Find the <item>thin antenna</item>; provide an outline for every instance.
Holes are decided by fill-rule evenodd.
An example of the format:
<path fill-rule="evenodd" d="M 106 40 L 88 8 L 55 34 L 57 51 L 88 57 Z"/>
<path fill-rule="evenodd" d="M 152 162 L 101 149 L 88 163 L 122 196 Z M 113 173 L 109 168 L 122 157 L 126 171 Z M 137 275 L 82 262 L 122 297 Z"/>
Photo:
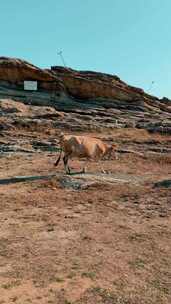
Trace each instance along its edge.
<path fill-rule="evenodd" d="M 59 51 L 57 54 L 59 55 L 61 59 L 64 66 L 65 68 L 66 66 L 66 65 L 62 52 L 64 51 Z"/>
<path fill-rule="evenodd" d="M 152 87 L 155 82 L 156 81 L 152 81 L 149 87 L 149 91 L 150 91 Z"/>

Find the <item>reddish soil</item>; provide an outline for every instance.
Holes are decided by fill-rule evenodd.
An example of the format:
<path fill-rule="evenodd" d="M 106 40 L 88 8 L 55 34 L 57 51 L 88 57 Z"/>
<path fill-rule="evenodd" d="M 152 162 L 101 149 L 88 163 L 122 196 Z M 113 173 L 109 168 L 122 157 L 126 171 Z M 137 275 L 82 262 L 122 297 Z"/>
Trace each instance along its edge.
<path fill-rule="evenodd" d="M 0 185 L 0 220 L 1 224 L 0 237 L 0 304 L 14 303 L 21 304 L 33 303 L 38 304 L 56 303 L 65 304 L 138 304 L 171 304 L 171 188 L 163 187 L 154 187 L 155 182 L 164 179 L 171 179 L 171 156 L 162 154 L 143 158 L 129 154 L 120 155 L 118 159 L 104 161 L 103 166 L 116 177 L 129 177 L 128 183 L 117 182 L 113 183 L 94 183 L 84 190 L 77 190 L 65 187 L 55 178 L 48 180 Z M 53 165 L 56 158 L 56 153 L 43 152 L 34 154 L 21 153 L 2 154 L 0 158 L 0 179 L 18 175 L 40 175 L 50 174 L 55 172 Z M 131 146 L 139 151 L 147 150 L 151 141 L 160 146 L 170 145 L 171 138 L 157 135 L 149 135 L 146 131 L 122 129 L 110 134 L 110 138 L 117 141 L 121 147 Z M 4 136 L 7 141 L 23 138 L 28 139 L 34 135 L 37 140 L 48 139 L 48 134 L 32 133 L 23 131 L 22 135 L 10 132 Z M 98 163 L 90 162 L 88 166 L 89 172 L 99 172 Z M 73 159 L 72 165 L 73 169 L 79 169 L 83 163 Z M 57 170 L 64 174 L 62 163 Z M 99 137 L 107 137 L 107 134 L 93 134 Z"/>

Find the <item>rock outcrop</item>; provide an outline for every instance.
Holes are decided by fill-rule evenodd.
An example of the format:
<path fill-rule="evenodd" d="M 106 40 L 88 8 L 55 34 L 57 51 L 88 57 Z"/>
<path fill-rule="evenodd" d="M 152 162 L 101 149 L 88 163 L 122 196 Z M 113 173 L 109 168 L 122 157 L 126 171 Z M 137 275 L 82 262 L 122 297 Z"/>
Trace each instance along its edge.
<path fill-rule="evenodd" d="M 141 89 L 128 85 L 115 75 L 108 74 L 89 71 L 78 71 L 68 68 L 55 66 L 50 69 L 41 69 L 23 60 L 5 57 L 0 57 L 0 97 L 3 101 L 0 106 L 1 113 L 4 121 L 4 115 L 8 115 L 9 119 L 13 119 L 9 116 L 15 112 L 15 124 L 43 126 L 47 124 L 53 125 L 54 127 L 67 128 L 74 131 L 87 130 L 97 130 L 105 128 L 135 127 L 149 130 L 150 132 L 171 133 L 171 103 L 168 98 L 159 99 L 146 93 Z M 38 110 L 39 114 L 35 115 L 35 110 L 33 111 L 34 121 L 32 119 L 29 110 L 18 106 L 20 105 L 11 103 L 10 99 L 29 105 L 44 107 L 42 111 Z M 38 83 L 38 90 L 34 92 L 24 91 L 23 84 L 24 80 L 36 80 Z M 44 110 L 48 107 L 53 108 L 55 112 L 54 113 Z M 6 122 L 7 129 L 11 124 Z M 61 117 L 57 111 L 62 112 Z M 21 122 L 19 116 L 23 117 Z M 1 125 L 3 128 L 3 121 Z M 23 114 L 27 112 L 27 115 Z"/>
<path fill-rule="evenodd" d="M 0 83 L 7 82 L 12 86 L 13 85 L 17 85 L 23 87 L 23 81 L 26 80 L 34 81 L 38 81 L 38 88 L 48 90 L 56 90 L 60 91 L 64 89 L 61 82 L 60 81 L 57 76 L 55 76 L 50 72 L 46 70 L 41 69 L 31 64 L 26 61 L 19 59 L 16 58 L 0 57 Z"/>
<path fill-rule="evenodd" d="M 55 76 L 54 78 L 49 72 L 41 69 L 31 64 L 26 61 L 20 59 L 4 57 L 0 57 L 0 80 L 8 81 L 12 83 L 17 83 L 28 79 L 33 80 L 47 81 L 51 81 L 55 80 Z"/>
<path fill-rule="evenodd" d="M 72 69 L 55 66 L 50 69 L 41 69 L 31 64 L 26 61 L 20 59 L 4 57 L 0 57 L 0 82 L 3 83 L 3 81 L 15 85 L 23 85 L 24 80 L 38 80 L 38 89 L 49 90 L 60 94 L 62 91 L 66 93 L 70 96 L 77 99 L 95 99 L 99 98 L 106 99 L 115 99 L 129 101 L 134 101 L 140 99 L 152 97 L 144 93 L 142 89 L 137 88 L 127 85 L 125 82 L 121 81 L 119 77 L 112 75 L 107 74 L 88 71 L 76 71 Z"/>
<path fill-rule="evenodd" d="M 87 71 L 76 71 L 72 69 L 55 66 L 50 69 L 54 74 L 58 76 L 65 85 L 67 91 L 71 95 L 76 98 L 85 99 L 105 98 L 110 99 L 116 99 L 129 101 L 134 100 L 141 97 L 145 92 L 141 89 L 127 85 L 125 82 L 121 81 L 119 77 L 112 75 L 102 73 Z"/>

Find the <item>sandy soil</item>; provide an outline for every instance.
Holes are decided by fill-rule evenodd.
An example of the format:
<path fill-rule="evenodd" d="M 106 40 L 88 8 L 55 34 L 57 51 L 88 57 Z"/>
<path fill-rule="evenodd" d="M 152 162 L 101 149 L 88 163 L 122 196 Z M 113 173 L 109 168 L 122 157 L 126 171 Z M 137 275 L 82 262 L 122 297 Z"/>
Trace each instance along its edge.
<path fill-rule="evenodd" d="M 107 182 L 102 178 L 86 187 L 77 190 L 62 183 L 56 178 L 49 180 L 0 185 L 0 304 L 14 303 L 21 304 L 33 303 L 38 304 L 56 303 L 65 304 L 95 303 L 104 304 L 171 304 L 171 188 L 163 187 L 154 187 L 154 183 L 163 179 L 171 179 L 171 160 L 169 155 L 162 154 L 143 158 L 133 155 L 120 155 L 118 160 L 114 159 L 103 162 L 103 166 L 109 172 L 108 177 L 127 179 L 128 182 Z M 56 158 L 56 153 L 44 152 L 26 153 L 2 154 L 0 158 L 0 179 L 20 175 L 44 175 L 56 172 L 53 166 Z M 160 146 L 170 146 L 171 139 L 167 137 L 149 135 L 140 131 L 119 130 L 109 135 L 123 147 L 131 147 L 140 151 L 148 151 L 152 144 Z M 24 132 L 19 134 L 6 133 L 5 140 L 19 142 L 21 138 L 29 142 L 31 134 Z M 91 161 L 88 166 L 88 171 L 100 176 L 100 169 L 97 163 Z M 84 163 L 74 159 L 71 166 L 77 171 Z M 36 133 L 34 135 L 37 140 L 48 139 L 48 135 L 43 135 Z M 61 163 L 58 170 L 62 177 L 66 177 Z M 107 137 L 107 134 L 93 134 L 99 137 Z"/>

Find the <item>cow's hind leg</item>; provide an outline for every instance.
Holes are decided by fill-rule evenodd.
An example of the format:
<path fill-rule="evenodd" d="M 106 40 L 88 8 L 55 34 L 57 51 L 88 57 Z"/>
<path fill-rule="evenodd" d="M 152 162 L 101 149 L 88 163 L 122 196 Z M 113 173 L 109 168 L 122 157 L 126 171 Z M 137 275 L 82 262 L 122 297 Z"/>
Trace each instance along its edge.
<path fill-rule="evenodd" d="M 71 171 L 69 167 L 68 162 L 69 155 L 64 155 L 63 160 L 66 173 L 69 174 L 71 173 Z"/>
<path fill-rule="evenodd" d="M 57 167 L 59 163 L 61 158 L 62 151 L 61 149 L 59 156 L 54 165 L 55 166 Z"/>

